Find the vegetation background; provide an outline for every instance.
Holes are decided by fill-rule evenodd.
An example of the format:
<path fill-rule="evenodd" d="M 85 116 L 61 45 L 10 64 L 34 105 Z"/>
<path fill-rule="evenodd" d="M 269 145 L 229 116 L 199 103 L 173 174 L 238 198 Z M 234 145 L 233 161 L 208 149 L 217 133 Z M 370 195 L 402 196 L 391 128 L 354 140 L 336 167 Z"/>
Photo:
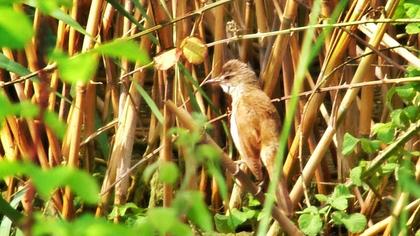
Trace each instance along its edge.
<path fill-rule="evenodd" d="M 420 235 L 420 154 L 419 150 L 420 108 L 420 63 L 418 46 L 420 42 L 420 2 L 416 0 L 309 1 L 305 0 L 222 0 L 216 1 L 190 0 L 0 0 L 0 167 L 1 187 L 0 206 L 1 220 L 0 235 L 204 235 L 233 233 L 267 235 L 285 234 L 290 235 Z M 229 135 L 229 99 L 216 87 L 202 86 L 204 80 L 219 74 L 224 63 L 233 57 L 248 63 L 258 74 L 265 90 L 282 115 L 282 127 L 276 171 L 286 176 L 295 213 L 288 217 L 274 204 L 274 183 L 270 183 L 267 194 L 261 193 L 246 170 L 239 170 L 233 161 L 239 159 Z"/>

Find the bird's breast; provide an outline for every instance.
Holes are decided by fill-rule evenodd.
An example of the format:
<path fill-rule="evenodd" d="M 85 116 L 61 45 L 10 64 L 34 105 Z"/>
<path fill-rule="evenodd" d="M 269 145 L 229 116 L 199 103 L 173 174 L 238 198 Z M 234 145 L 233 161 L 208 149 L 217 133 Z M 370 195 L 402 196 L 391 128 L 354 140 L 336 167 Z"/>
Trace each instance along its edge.
<path fill-rule="evenodd" d="M 232 109 L 232 111 L 230 121 L 230 131 L 233 141 L 239 152 L 243 151 L 241 150 L 239 149 L 242 149 L 239 136 L 238 129 L 236 122 L 237 116 L 237 110 L 233 104 Z M 239 153 L 242 155 L 243 155 L 243 153 Z"/>

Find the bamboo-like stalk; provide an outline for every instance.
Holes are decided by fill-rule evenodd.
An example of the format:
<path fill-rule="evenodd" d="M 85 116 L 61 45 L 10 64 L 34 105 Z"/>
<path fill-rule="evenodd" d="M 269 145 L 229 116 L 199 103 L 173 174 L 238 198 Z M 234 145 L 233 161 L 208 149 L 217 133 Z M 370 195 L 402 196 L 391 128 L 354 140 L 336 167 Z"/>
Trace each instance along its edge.
<path fill-rule="evenodd" d="M 337 127 L 341 122 L 349 107 L 356 97 L 359 89 L 349 89 L 346 93 L 338 109 L 338 112 L 336 120 L 331 120 L 327 129 L 324 133 L 316 148 L 305 166 L 302 174 L 296 182 L 290 194 L 293 204 L 296 206 L 302 196 L 303 192 L 302 181 L 309 185 L 309 182 L 312 178 L 314 172 L 320 162 L 324 156 L 327 149 L 332 140 L 333 136 L 336 132 Z M 362 60 L 354 75 L 351 83 L 357 83 L 362 81 L 367 70 L 370 66 L 374 59 L 374 55 L 370 54 L 362 59 Z M 376 48 L 379 44 L 385 32 L 387 24 L 379 24 L 378 29 L 374 37 L 370 39 L 369 44 Z M 399 1 L 388 1 L 385 9 L 387 16 L 392 15 Z M 372 51 L 372 49 L 368 48 L 364 51 L 367 52 Z"/>
<path fill-rule="evenodd" d="M 163 147 L 162 151 L 160 153 L 160 159 L 163 161 L 172 161 L 172 143 L 169 134 L 169 130 L 173 123 L 172 117 L 169 112 L 167 107 L 164 104 L 163 111 L 164 123 L 162 127 L 161 140 Z M 171 16 L 167 15 L 164 8 L 168 8 L 162 6 L 160 1 L 156 0 L 151 0 L 150 2 L 152 9 L 155 23 L 160 24 L 169 21 Z M 164 27 L 157 32 L 159 37 L 159 43 L 161 50 L 165 50 L 173 47 L 173 33 L 171 27 Z M 163 98 L 164 100 L 172 98 L 173 88 L 173 75 L 168 72 L 169 71 L 165 71 L 158 74 L 160 80 L 163 81 L 163 92 L 164 90 Z M 173 196 L 173 190 L 172 186 L 168 184 L 164 184 L 163 191 L 163 205 L 167 207 L 171 205 L 172 200 Z"/>
<path fill-rule="evenodd" d="M 270 57 L 266 63 L 266 67 L 262 73 L 261 77 L 264 82 L 264 91 L 270 98 L 273 94 L 278 80 L 280 68 L 279 64 L 280 65 L 283 59 L 285 51 L 288 47 L 287 46 L 290 36 L 288 35 L 278 35 L 271 50 Z M 287 0 L 285 6 L 284 14 L 283 14 L 280 27 L 280 31 L 291 27 L 291 25 L 296 15 L 298 5 L 296 1 L 292 0 Z"/>
<path fill-rule="evenodd" d="M 358 130 L 359 135 L 368 137 L 370 134 L 372 116 L 373 112 L 374 98 L 374 87 L 371 87 L 367 86 L 362 88 L 361 95 L 361 99 L 360 103 L 364 105 L 360 105 L 359 127 L 359 132 Z M 374 69 L 372 66 L 371 68 L 369 68 L 365 76 L 364 82 L 365 81 L 373 81 L 375 76 Z"/>
<path fill-rule="evenodd" d="M 212 11 L 215 19 L 214 28 L 214 35 L 216 41 L 225 37 L 225 32 L 224 11 L 224 6 L 219 6 Z M 218 76 L 221 72 L 224 61 L 224 45 L 217 45 L 214 49 L 213 59 L 212 64 L 212 76 L 214 77 Z M 218 209 L 221 205 L 218 189 L 213 179 L 211 201 L 213 209 Z M 216 86 L 211 86 L 211 99 L 213 103 L 216 107 L 220 107 L 220 95 L 221 97 L 220 89 Z M 221 144 L 221 127 L 219 122 L 214 125 L 213 136 L 217 143 Z M 211 110 L 209 115 L 211 119 L 217 115 Z"/>
<path fill-rule="evenodd" d="M 331 79 L 324 83 L 324 75 L 328 75 L 342 60 L 347 49 L 347 46 L 350 41 L 350 36 L 341 30 L 337 30 L 334 34 L 336 38 L 332 40 L 332 46 L 330 47 L 330 52 L 322 67 L 321 72 L 318 77 L 317 87 L 321 88 L 330 84 L 335 84 L 337 79 Z M 320 106 L 324 98 L 324 95 L 314 94 L 309 99 L 305 106 L 305 111 L 303 115 L 300 128 L 297 134 L 301 133 L 303 141 L 306 141 L 308 133 L 312 127 Z M 299 145 L 299 137 L 295 136 L 284 165 L 283 169 L 285 177 L 289 178 L 296 159 L 295 157 L 297 153 Z M 361 19 L 362 14 L 368 3 L 368 1 L 354 1 L 345 18 L 346 22 Z M 354 31 L 356 27 L 348 26 L 345 30 Z"/>
<path fill-rule="evenodd" d="M 78 167 L 78 158 L 80 147 L 80 139 L 82 124 L 84 107 L 85 103 L 87 86 L 80 82 L 76 84 L 76 96 L 75 101 L 73 105 L 73 110 L 70 122 L 70 126 L 73 129 L 68 129 L 67 136 L 70 135 L 70 144 L 68 162 L 69 166 Z M 92 0 L 86 30 L 89 34 L 93 36 L 97 34 L 98 30 L 98 26 L 100 21 L 100 9 L 102 8 L 103 2 L 102 0 Z M 67 186 L 63 199 L 63 205 L 62 214 L 64 218 L 72 218 L 73 214 L 73 197 L 71 191 Z M 85 36 L 83 41 L 82 52 L 86 51 L 93 47 L 93 41 L 91 36 Z"/>
<path fill-rule="evenodd" d="M 120 176 L 124 175 L 130 166 L 135 133 L 138 116 L 138 111 L 140 104 L 140 97 L 136 88 L 137 85 L 143 86 L 146 74 L 143 70 L 134 74 L 132 83 L 128 91 L 129 99 L 125 99 L 125 103 L 120 114 L 118 130 L 116 131 L 115 142 L 111 154 L 109 165 L 101 190 L 103 191 L 111 186 L 115 180 L 120 178 Z M 124 177 L 115 187 L 115 196 L 114 203 L 120 205 L 125 203 L 127 195 L 128 181 L 128 177 Z M 110 194 L 109 192 L 101 196 L 101 202 L 97 209 L 96 214 L 98 216 L 102 215 L 105 211 Z M 143 37 L 140 43 L 140 47 L 147 51 L 151 43 L 147 37 Z M 146 21 L 145 27 L 151 26 L 151 22 Z M 137 69 L 140 65 L 136 65 Z M 148 13 L 150 15 L 150 9 Z"/>
<path fill-rule="evenodd" d="M 250 1 L 246 1 L 245 6 L 245 27 L 244 33 L 249 33 L 252 28 L 252 17 L 253 19 L 252 10 L 252 2 Z M 243 62 L 247 62 L 249 60 L 250 48 L 250 44 L 253 42 L 250 40 L 243 40 L 240 49 L 240 58 Z"/>
<path fill-rule="evenodd" d="M 359 235 L 362 236 L 372 236 L 380 234 L 387 226 L 391 221 L 393 216 L 389 216 L 384 219 L 376 223 L 368 228 L 363 232 Z M 404 210 L 410 211 L 410 212 L 419 207 L 420 203 L 420 199 L 417 199 L 405 206 Z"/>

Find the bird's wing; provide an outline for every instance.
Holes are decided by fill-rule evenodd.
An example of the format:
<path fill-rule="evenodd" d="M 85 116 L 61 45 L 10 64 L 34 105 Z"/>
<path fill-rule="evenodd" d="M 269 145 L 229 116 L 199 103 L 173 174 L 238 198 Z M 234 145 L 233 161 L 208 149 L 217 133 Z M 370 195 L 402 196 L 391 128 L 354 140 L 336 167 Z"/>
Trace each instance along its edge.
<path fill-rule="evenodd" d="M 237 132 L 239 143 L 235 143 L 240 154 L 248 167 L 258 180 L 262 180 L 263 174 L 262 170 L 262 166 L 260 158 L 260 126 L 258 116 L 258 111 L 248 103 L 251 101 L 244 97 L 238 103 L 236 109 L 236 113 L 235 120 Z"/>
<path fill-rule="evenodd" d="M 276 109 L 267 95 L 261 90 L 255 90 L 247 96 L 242 96 L 237 105 L 237 111 L 238 115 L 236 117 L 237 132 L 241 141 L 240 146 L 242 146 L 244 159 L 247 163 L 252 172 L 257 178 L 262 177 L 262 163 L 266 168 L 271 178 L 272 168 L 274 166 L 275 154 L 277 152 L 278 140 L 280 128 L 280 119 Z"/>

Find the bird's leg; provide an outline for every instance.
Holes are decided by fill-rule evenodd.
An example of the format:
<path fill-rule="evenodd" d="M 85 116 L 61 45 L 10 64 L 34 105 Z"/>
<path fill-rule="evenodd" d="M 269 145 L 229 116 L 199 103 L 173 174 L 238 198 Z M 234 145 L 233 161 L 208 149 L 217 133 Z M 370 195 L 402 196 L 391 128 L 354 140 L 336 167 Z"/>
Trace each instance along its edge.
<path fill-rule="evenodd" d="M 257 196 L 262 193 L 264 192 L 266 185 L 266 181 L 263 179 L 259 180 L 257 180 L 257 184 L 258 190 L 256 194 L 254 195 Z"/>
<path fill-rule="evenodd" d="M 238 160 L 233 162 L 236 164 L 236 169 L 234 173 L 231 174 L 235 177 L 237 177 L 238 172 L 239 173 L 241 169 L 241 165 L 245 165 L 246 163 L 242 160 Z"/>
<path fill-rule="evenodd" d="M 236 166 L 236 170 L 232 174 L 235 180 L 233 188 L 231 193 L 231 197 L 229 201 L 229 209 L 233 209 L 234 208 L 238 209 L 240 208 L 242 204 L 243 192 L 240 184 L 237 180 L 237 176 L 240 171 L 246 171 L 246 166 L 244 161 L 240 160 L 236 161 L 235 162 Z"/>

